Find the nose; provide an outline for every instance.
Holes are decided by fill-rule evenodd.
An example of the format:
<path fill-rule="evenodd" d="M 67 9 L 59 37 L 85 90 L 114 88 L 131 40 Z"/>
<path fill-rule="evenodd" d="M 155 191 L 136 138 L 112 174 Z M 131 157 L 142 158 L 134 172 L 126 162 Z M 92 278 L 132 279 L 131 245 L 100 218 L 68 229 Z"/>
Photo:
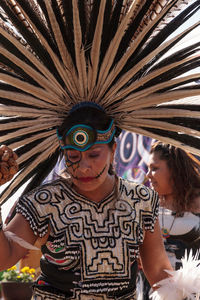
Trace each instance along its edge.
<path fill-rule="evenodd" d="M 152 174 L 150 169 L 149 168 L 146 174 L 146 175 L 148 178 L 152 178 Z"/>
<path fill-rule="evenodd" d="M 89 160 L 88 160 L 84 158 L 83 157 L 79 163 L 79 169 L 80 171 L 85 173 L 86 172 L 90 169 L 91 165 L 90 167 L 90 163 Z"/>

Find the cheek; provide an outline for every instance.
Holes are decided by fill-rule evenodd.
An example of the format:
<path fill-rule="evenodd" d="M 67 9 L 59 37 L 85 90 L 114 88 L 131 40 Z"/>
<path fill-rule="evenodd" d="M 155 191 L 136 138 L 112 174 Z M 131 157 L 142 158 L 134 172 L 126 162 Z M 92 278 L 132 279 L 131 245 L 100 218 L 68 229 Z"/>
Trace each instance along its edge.
<path fill-rule="evenodd" d="M 101 157 L 99 157 L 98 162 L 99 166 L 100 164 L 105 166 L 106 165 L 110 165 L 111 161 L 111 155 L 105 155 L 107 154 L 103 155 L 103 153 Z"/>
<path fill-rule="evenodd" d="M 101 157 L 97 162 L 96 160 L 93 165 L 93 170 L 95 170 L 95 173 L 98 174 L 102 172 L 102 170 L 104 170 L 101 176 L 100 177 L 102 180 L 106 175 L 107 177 L 110 166 L 110 158 L 106 156 Z"/>
<path fill-rule="evenodd" d="M 173 188 L 172 185 L 171 178 L 168 176 L 159 176 L 158 184 L 158 188 L 159 188 L 161 193 L 166 194 L 171 193 Z"/>
<path fill-rule="evenodd" d="M 101 159 L 103 160 L 100 160 L 94 164 L 94 168 L 96 169 L 97 173 L 98 173 L 102 171 L 102 169 L 106 169 L 105 170 L 104 174 L 108 173 L 108 170 L 110 166 L 109 160 Z"/>

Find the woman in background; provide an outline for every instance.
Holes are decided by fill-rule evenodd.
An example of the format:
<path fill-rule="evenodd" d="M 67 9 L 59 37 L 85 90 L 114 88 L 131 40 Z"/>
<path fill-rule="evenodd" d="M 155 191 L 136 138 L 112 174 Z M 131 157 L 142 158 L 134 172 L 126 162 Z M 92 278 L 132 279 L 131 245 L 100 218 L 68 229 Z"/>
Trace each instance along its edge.
<path fill-rule="evenodd" d="M 173 269 L 177 270 L 182 266 L 181 259 L 185 255 L 185 251 L 189 252 L 191 249 L 193 252 L 193 256 L 200 247 L 200 164 L 197 159 L 183 150 L 174 146 L 157 141 L 151 147 L 150 153 L 147 176 L 153 189 L 158 192 L 160 200 L 159 217 L 159 221 L 166 251 Z M 140 268 L 137 287 L 138 291 L 138 300 L 150 300 L 149 296 L 150 286 L 143 273 L 142 268 L 139 263 Z"/>
<path fill-rule="evenodd" d="M 200 247 L 200 164 L 197 159 L 183 150 L 174 146 L 160 142 L 156 142 L 152 146 L 150 153 L 149 168 L 147 175 L 153 188 L 158 192 L 160 199 L 160 206 L 159 219 L 165 246 L 168 256 L 174 269 L 179 269 L 181 265 L 181 258 L 184 256 L 186 249 L 188 253 L 191 248 L 194 255 Z"/>

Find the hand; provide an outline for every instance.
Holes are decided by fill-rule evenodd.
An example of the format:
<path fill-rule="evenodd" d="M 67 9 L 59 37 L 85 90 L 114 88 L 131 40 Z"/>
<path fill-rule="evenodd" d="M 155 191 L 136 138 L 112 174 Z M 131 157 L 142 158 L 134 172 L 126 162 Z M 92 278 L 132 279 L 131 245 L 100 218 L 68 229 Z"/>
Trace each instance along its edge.
<path fill-rule="evenodd" d="M 0 185 L 2 185 L 11 180 L 13 177 L 18 171 L 18 165 L 16 161 L 18 157 L 16 153 L 12 151 L 9 147 L 5 145 L 1 145 L 0 148 Z"/>

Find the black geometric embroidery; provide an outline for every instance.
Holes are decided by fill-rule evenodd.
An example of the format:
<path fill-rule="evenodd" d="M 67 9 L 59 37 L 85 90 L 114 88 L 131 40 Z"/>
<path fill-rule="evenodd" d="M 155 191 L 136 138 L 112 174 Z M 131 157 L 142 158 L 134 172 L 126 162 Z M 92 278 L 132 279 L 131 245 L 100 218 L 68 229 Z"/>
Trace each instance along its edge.
<path fill-rule="evenodd" d="M 95 203 L 73 191 L 67 181 L 59 180 L 39 188 L 21 198 L 17 206 L 17 211 L 23 214 L 29 222 L 35 233 L 43 236 L 46 232 L 50 223 L 50 234 L 46 245 L 42 247 L 43 254 L 47 262 L 51 265 L 57 266 L 61 270 L 74 270 L 74 268 L 81 268 L 82 277 L 79 283 L 90 289 L 98 291 L 104 286 L 103 291 L 108 291 L 127 288 L 128 284 L 131 279 L 131 267 L 133 263 L 138 256 L 139 250 L 139 246 L 143 240 L 143 232 L 144 228 L 153 231 L 154 225 L 158 212 L 158 197 L 153 191 L 142 185 L 119 179 L 118 194 L 117 200 L 114 191 L 105 199 L 99 203 Z"/>

